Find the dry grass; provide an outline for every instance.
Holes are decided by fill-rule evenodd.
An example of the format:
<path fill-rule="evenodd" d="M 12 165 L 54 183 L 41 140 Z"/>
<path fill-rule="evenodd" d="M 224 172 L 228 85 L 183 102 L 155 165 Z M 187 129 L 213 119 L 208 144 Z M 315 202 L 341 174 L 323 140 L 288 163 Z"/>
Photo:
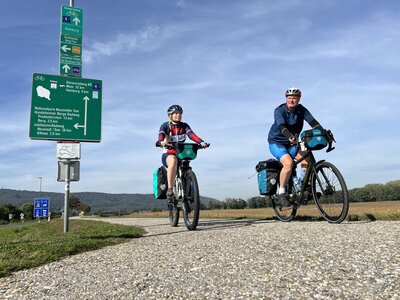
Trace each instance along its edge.
<path fill-rule="evenodd" d="M 350 207 L 347 219 L 352 221 L 361 220 L 400 220 L 400 201 L 386 201 L 382 202 L 350 203 Z M 241 219 L 275 219 L 275 214 L 273 208 L 262 208 L 258 209 L 237 209 L 215 210 L 201 210 L 201 218 L 218 218 Z M 318 211 L 314 204 L 300 207 L 297 213 L 296 219 L 305 220 L 322 220 Z M 142 212 L 129 215 L 129 217 L 140 217 L 163 218 L 167 218 L 167 211 L 161 212 Z"/>

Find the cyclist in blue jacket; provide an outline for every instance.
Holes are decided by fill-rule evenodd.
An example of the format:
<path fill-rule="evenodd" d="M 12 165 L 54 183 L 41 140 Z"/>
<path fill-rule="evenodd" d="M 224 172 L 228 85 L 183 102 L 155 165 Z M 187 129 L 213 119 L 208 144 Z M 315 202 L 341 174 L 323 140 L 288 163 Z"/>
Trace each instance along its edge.
<path fill-rule="evenodd" d="M 298 135 L 301 133 L 305 121 L 313 128 L 323 129 L 321 125 L 303 105 L 299 104 L 301 97 L 301 92 L 298 88 L 292 87 L 285 92 L 286 102 L 278 106 L 274 111 L 274 122 L 269 132 L 268 137 L 269 149 L 272 154 L 283 166 L 280 173 L 279 184 L 280 182 L 278 199 L 281 206 L 289 206 L 290 204 L 287 198 L 286 190 L 286 186 L 289 180 L 294 163 L 294 158 L 299 159 L 303 157 L 306 153 L 305 151 L 300 151 L 296 154 L 296 147 Z M 307 167 L 307 161 L 305 160 L 301 162 L 302 173 L 304 173 Z"/>

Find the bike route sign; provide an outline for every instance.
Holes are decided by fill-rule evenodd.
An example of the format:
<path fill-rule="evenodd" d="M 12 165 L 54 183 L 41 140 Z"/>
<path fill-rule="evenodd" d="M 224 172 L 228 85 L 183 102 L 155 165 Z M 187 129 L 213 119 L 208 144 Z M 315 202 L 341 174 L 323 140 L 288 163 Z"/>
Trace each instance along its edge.
<path fill-rule="evenodd" d="M 102 81 L 100 80 L 42 74 L 34 73 L 33 78 L 30 124 L 30 128 L 29 135 L 31 139 L 40 139 L 44 140 L 100 142 L 101 138 L 102 89 Z"/>
<path fill-rule="evenodd" d="M 82 30 L 83 14 L 82 9 L 69 6 L 61 6 L 61 24 L 60 47 L 60 61 L 59 66 L 60 74 L 70 76 L 82 77 Z"/>
<path fill-rule="evenodd" d="M 49 199 L 47 198 L 35 198 L 34 201 L 34 216 L 35 218 L 40 217 L 48 217 L 49 209 Z"/>

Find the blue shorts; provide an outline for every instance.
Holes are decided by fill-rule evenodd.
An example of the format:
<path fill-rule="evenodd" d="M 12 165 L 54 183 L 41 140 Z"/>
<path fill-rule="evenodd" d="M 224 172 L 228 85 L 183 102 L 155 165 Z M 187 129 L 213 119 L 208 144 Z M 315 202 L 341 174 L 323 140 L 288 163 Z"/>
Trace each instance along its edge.
<path fill-rule="evenodd" d="M 295 158 L 296 154 L 296 145 L 292 146 L 291 146 L 288 148 L 285 147 L 277 144 L 269 144 L 269 149 L 272 155 L 279 161 L 283 155 L 288 154 L 293 158 Z"/>

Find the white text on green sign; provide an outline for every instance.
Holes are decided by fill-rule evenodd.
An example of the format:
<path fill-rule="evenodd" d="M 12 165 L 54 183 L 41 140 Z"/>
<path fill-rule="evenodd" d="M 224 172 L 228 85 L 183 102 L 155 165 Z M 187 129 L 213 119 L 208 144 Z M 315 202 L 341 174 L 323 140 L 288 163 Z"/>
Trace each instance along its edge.
<path fill-rule="evenodd" d="M 83 18 L 82 9 L 74 7 L 68 6 L 62 6 L 61 13 L 61 34 L 67 34 L 71 35 L 82 36 L 82 32 Z"/>
<path fill-rule="evenodd" d="M 30 134 L 30 138 L 34 139 L 57 140 L 92 141 L 99 142 L 101 138 L 101 117 L 102 95 L 102 81 L 93 79 L 87 79 L 41 74 L 33 74 L 32 100 L 31 107 Z"/>

